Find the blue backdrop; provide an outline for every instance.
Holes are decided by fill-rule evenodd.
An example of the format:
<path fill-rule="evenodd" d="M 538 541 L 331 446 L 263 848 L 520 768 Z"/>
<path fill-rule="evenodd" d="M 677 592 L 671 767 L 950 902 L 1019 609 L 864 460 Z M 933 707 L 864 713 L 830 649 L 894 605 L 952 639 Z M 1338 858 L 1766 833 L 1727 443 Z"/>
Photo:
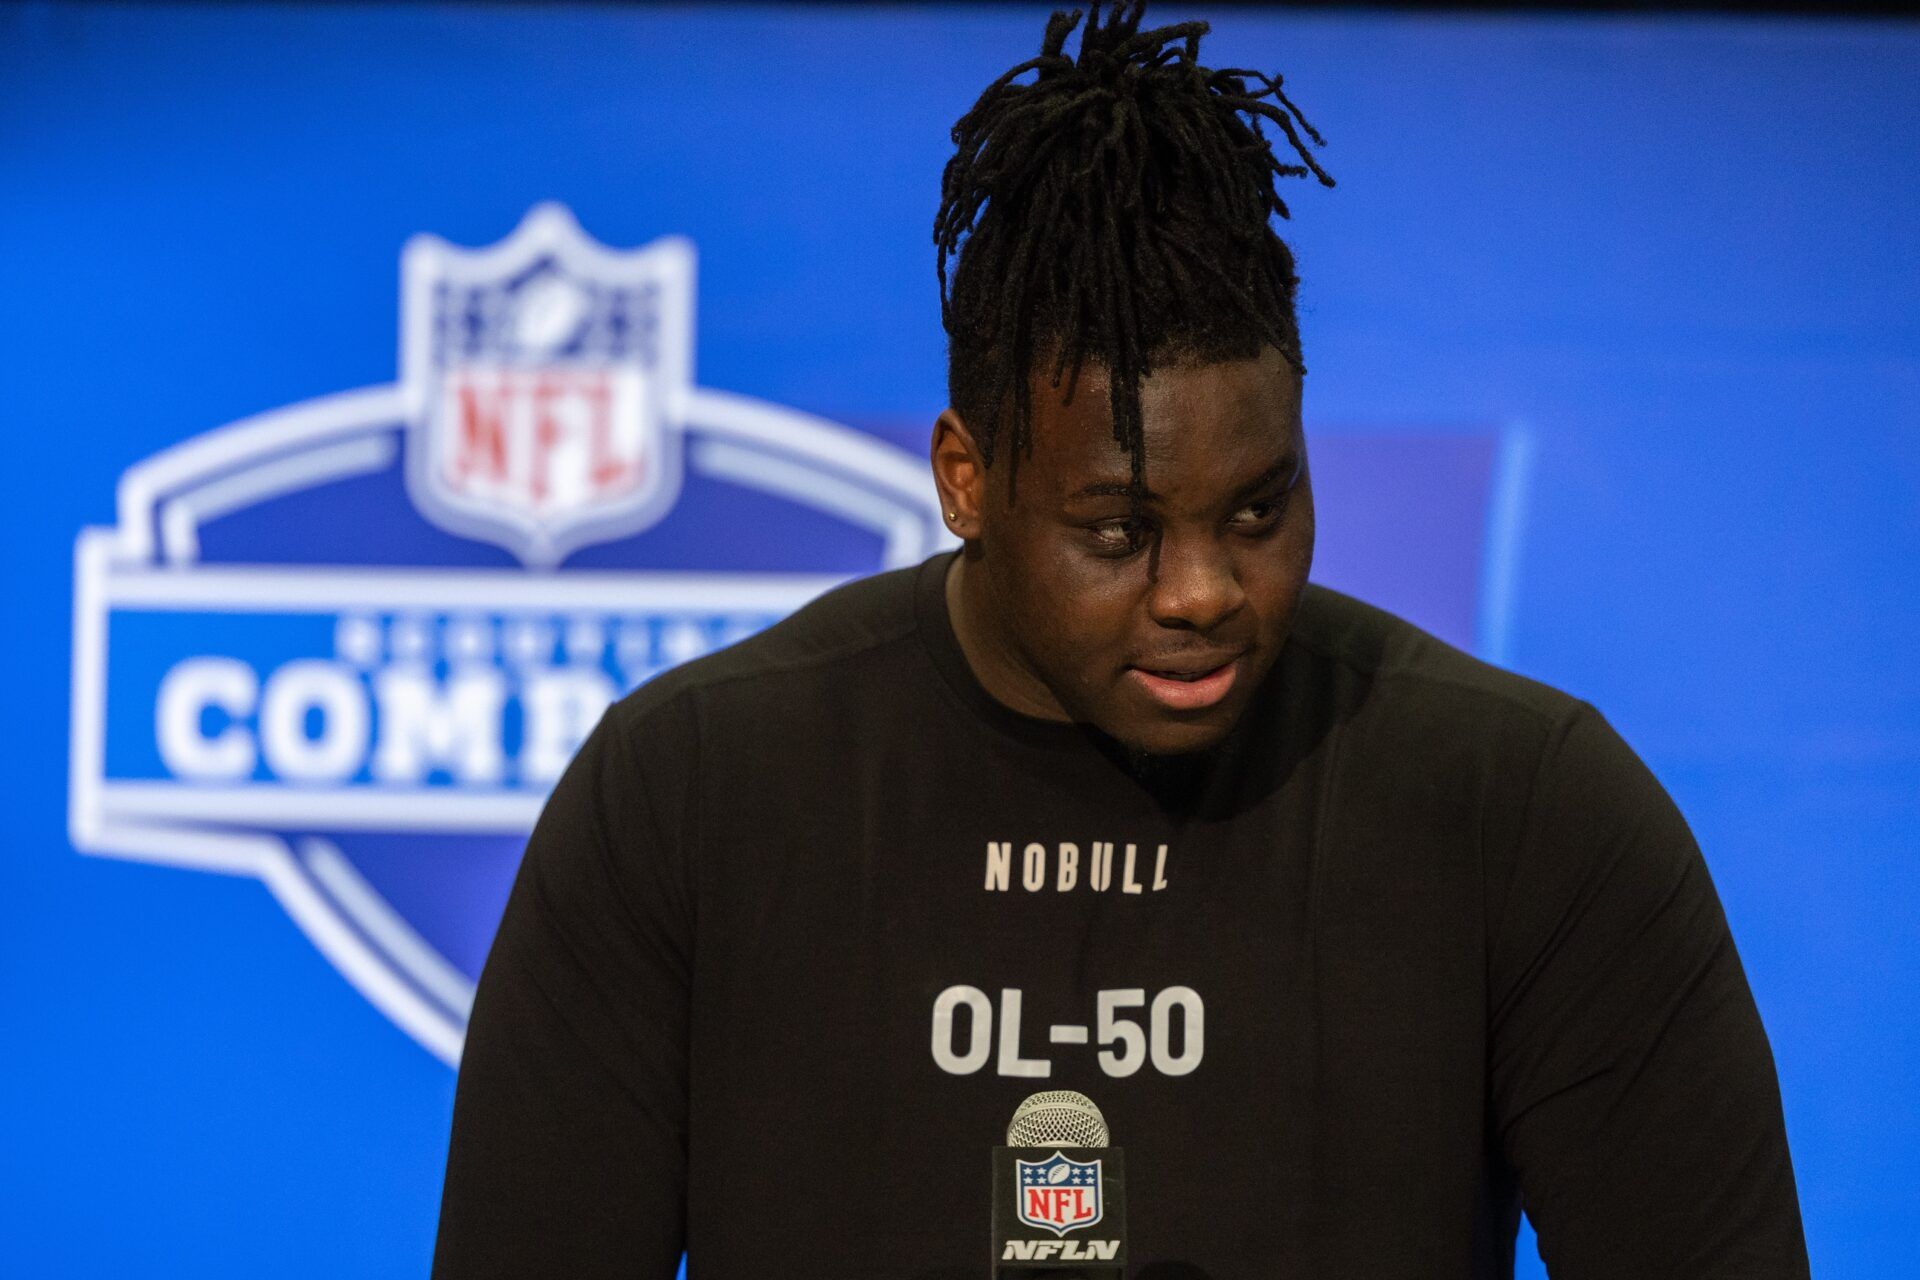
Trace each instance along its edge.
<path fill-rule="evenodd" d="M 557 669 L 612 689 L 775 617 L 807 583 L 884 566 L 938 545 L 909 482 L 945 386 L 928 232 L 949 125 L 986 81 L 1036 46 L 1044 10 L 18 6 L 0 11 L 0 526 L 9 664 L 2 766 L 13 781 L 0 847 L 0 1274 L 30 1276 L 422 1276 L 431 1247 L 462 1006 L 540 777 L 532 682 Z M 1702 841 L 1773 1040 L 1816 1273 L 1883 1277 L 1920 1271 L 1911 1213 L 1920 1182 L 1920 942 L 1920 312 L 1911 200 L 1920 186 L 1920 28 L 1820 22 L 1298 14 L 1221 11 L 1209 61 L 1285 70 L 1341 185 L 1291 192 L 1309 375 L 1307 410 L 1324 531 L 1318 573 L 1601 707 L 1672 790 Z M 506 486 L 455 520 L 402 474 L 437 429 L 400 368 L 402 246 L 424 233 L 461 247 L 499 243 L 544 204 L 486 290 L 515 316 L 540 310 L 520 289 L 565 266 L 608 307 L 615 250 L 686 236 L 699 257 L 690 295 L 635 292 L 656 333 L 690 335 L 696 393 L 633 420 L 687 449 L 678 505 L 647 528 L 606 531 L 544 574 Z M 391 820 L 392 760 L 325 757 L 350 704 L 418 646 L 439 681 L 474 635 L 516 692 L 498 731 L 507 776 L 453 758 L 417 771 Z M 665 596 L 626 572 L 759 572 L 753 591 Z M 445 249 L 409 316 L 447 306 Z M 256 751 L 220 781 L 222 741 Z M 168 740 L 166 689 L 189 690 Z"/>

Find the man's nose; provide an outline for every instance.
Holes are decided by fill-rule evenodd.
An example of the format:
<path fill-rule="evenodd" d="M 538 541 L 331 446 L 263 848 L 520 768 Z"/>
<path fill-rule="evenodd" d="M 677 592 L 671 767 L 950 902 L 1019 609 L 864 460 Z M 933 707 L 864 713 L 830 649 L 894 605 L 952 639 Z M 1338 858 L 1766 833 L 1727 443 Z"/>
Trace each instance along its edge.
<path fill-rule="evenodd" d="M 1195 534 L 1182 536 L 1166 531 L 1160 538 L 1150 562 L 1149 614 L 1163 626 L 1188 628 L 1204 632 L 1212 630 L 1244 607 L 1246 599 L 1232 556 L 1217 538 Z"/>

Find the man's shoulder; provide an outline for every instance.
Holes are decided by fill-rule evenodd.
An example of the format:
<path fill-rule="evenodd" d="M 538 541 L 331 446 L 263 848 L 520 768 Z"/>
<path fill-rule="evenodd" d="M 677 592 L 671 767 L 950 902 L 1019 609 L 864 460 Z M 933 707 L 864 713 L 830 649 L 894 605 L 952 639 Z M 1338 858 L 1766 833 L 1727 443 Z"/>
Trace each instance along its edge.
<path fill-rule="evenodd" d="M 1313 583 L 1305 591 L 1290 639 L 1319 658 L 1330 678 L 1352 686 L 1364 700 L 1363 713 L 1407 728 L 1456 735 L 1483 732 L 1535 738 L 1591 708 L 1571 694 L 1481 659 L 1388 611 L 1325 586 Z"/>
<path fill-rule="evenodd" d="M 1541 829 L 1562 830 L 1671 812 L 1672 806 L 1646 765 L 1594 707 L 1577 696 L 1486 662 L 1393 614 L 1330 589 L 1314 586 L 1303 600 L 1292 639 L 1315 658 L 1307 667 L 1329 724 L 1340 736 L 1341 777 L 1349 795 L 1366 803 L 1493 807 L 1517 815 L 1544 790 L 1551 802 L 1541 805 Z"/>
<path fill-rule="evenodd" d="M 868 687 L 888 666 L 886 655 L 917 643 L 914 587 L 923 566 L 915 565 L 854 579 L 830 589 L 763 630 L 716 651 L 681 664 L 649 680 L 616 703 L 612 713 L 629 728 L 671 718 L 675 709 L 692 701 L 719 697 L 759 706 L 769 715 L 797 710 L 806 702 L 818 703 L 835 688 Z"/>

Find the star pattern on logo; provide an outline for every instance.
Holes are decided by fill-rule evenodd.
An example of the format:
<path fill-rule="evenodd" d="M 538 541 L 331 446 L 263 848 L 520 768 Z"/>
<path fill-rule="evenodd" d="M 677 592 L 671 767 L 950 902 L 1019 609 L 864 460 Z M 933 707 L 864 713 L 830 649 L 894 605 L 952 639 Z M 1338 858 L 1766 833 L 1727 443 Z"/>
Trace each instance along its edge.
<path fill-rule="evenodd" d="M 1057 1166 L 1049 1162 L 1042 1164 L 1025 1164 L 1021 1170 L 1021 1183 L 1026 1186 L 1058 1185 L 1088 1187 L 1097 1183 L 1097 1170 L 1091 1166 L 1070 1165 L 1066 1178 L 1059 1182 L 1053 1182 L 1048 1175 Z"/>

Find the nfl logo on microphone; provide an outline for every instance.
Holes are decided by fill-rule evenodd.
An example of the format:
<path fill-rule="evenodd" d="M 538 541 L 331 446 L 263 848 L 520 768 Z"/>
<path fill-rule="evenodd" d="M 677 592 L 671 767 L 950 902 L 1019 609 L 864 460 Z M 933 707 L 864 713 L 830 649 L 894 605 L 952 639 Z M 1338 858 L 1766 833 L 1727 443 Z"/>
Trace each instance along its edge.
<path fill-rule="evenodd" d="M 1062 1236 L 1068 1231 L 1096 1225 L 1103 1218 L 1101 1160 L 1075 1161 L 1060 1152 L 1043 1161 L 1017 1160 L 1017 1217 L 1021 1223 Z"/>

